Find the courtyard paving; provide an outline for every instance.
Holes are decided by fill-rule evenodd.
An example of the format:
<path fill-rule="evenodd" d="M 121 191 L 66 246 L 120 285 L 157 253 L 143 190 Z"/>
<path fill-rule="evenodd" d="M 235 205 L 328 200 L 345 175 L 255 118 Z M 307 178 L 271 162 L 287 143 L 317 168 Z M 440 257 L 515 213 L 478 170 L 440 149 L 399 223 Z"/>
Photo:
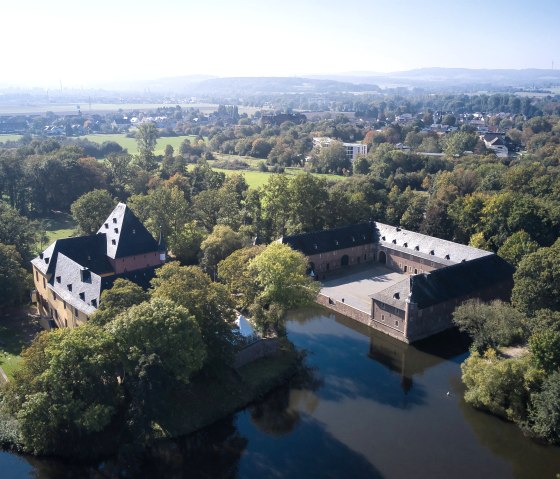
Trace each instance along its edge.
<path fill-rule="evenodd" d="M 344 300 L 345 303 L 359 310 L 367 313 L 371 313 L 371 300 L 368 296 L 390 286 L 402 280 L 409 275 L 399 273 L 382 265 L 376 264 L 370 264 L 346 270 L 339 273 L 335 276 L 322 281 L 321 293 L 329 297 L 338 301 Z"/>

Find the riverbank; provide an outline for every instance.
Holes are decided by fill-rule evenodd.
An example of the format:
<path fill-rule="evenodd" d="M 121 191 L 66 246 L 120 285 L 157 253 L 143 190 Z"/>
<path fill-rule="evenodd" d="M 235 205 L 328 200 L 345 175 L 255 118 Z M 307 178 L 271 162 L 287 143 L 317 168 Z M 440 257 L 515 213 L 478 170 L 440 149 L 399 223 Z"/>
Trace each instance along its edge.
<path fill-rule="evenodd" d="M 278 354 L 258 359 L 238 369 L 229 368 L 213 377 L 201 378 L 187 385 L 181 385 L 161 391 L 161 401 L 162 407 L 160 413 L 152 422 L 152 430 L 150 441 L 155 442 L 160 439 L 170 439 L 186 436 L 207 427 L 258 400 L 287 381 L 297 372 L 301 362 L 302 355 L 296 351 L 291 343 L 285 339 L 281 339 Z M 19 429 L 16 419 L 0 414 L 0 448 L 21 452 L 27 452 L 19 439 Z M 95 457 L 86 457 L 86 461 L 95 460 Z M 109 454 L 106 449 L 101 455 Z"/>

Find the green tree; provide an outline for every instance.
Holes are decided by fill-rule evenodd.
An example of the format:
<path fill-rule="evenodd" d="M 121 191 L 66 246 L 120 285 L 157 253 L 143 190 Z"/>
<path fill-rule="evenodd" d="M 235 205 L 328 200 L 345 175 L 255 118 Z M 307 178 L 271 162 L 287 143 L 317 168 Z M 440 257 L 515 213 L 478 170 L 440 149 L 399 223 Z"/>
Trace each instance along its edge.
<path fill-rule="evenodd" d="M 524 231 L 520 230 L 510 236 L 498 250 L 498 254 L 513 265 L 517 267 L 521 260 L 528 255 L 535 252 L 539 247 L 537 243 L 531 239 L 530 235 Z"/>
<path fill-rule="evenodd" d="M 26 217 L 20 215 L 16 210 L 0 200 L 0 243 L 7 245 L 14 245 L 24 261 L 25 262 L 31 259 L 37 238 L 37 225 L 28 220 Z"/>
<path fill-rule="evenodd" d="M 529 338 L 529 348 L 536 363 L 537 367 L 541 368 L 548 373 L 555 371 L 560 369 L 560 332 L 558 331 L 548 329 L 536 332 Z"/>
<path fill-rule="evenodd" d="M 246 241 L 241 234 L 237 233 L 227 226 L 221 225 L 216 225 L 210 234 L 201 244 L 201 253 L 202 251 L 201 266 L 213 275 L 216 275 L 216 269 L 219 262 L 227 257 L 236 250 L 241 248 L 245 245 Z"/>
<path fill-rule="evenodd" d="M 540 309 L 549 309 L 553 311 L 560 311 L 560 239 L 553 246 L 540 249 L 522 259 L 514 276 L 514 285 L 512 293 L 512 303 L 519 309 L 529 315 Z"/>
<path fill-rule="evenodd" d="M 72 203 L 71 208 L 72 215 L 78 226 L 80 234 L 84 235 L 88 235 L 96 233 L 115 206 L 116 203 L 107 190 L 95 190 L 86 193 Z"/>
<path fill-rule="evenodd" d="M 531 430 L 539 436 L 552 443 L 560 444 L 560 401 L 557 399 L 560 398 L 560 371 L 556 371 L 546 378 L 543 383 L 541 390 L 532 394 L 529 412 Z"/>
<path fill-rule="evenodd" d="M 31 286 L 31 278 L 28 272 L 21 267 L 22 259 L 19 253 L 14 246 L 0 243 L 0 307 L 20 304 L 25 300 Z"/>
<path fill-rule="evenodd" d="M 444 153 L 451 156 L 458 155 L 462 155 L 464 151 L 473 151 L 478 140 L 474 134 L 462 131 L 456 131 L 445 136 L 442 141 Z"/>
<path fill-rule="evenodd" d="M 234 304 L 231 296 L 224 285 L 212 282 L 209 276 L 203 272 L 200 268 L 192 266 L 184 267 L 174 262 L 165 265 L 157 270 L 156 276 L 152 281 L 153 288 L 152 293 L 152 298 L 164 298 L 184 307 L 193 315 L 200 329 L 207 352 L 207 364 L 212 368 L 219 368 L 229 364 L 233 356 L 234 337 L 233 332 L 235 316 L 233 308 Z"/>
<path fill-rule="evenodd" d="M 182 264 L 196 264 L 201 251 L 201 245 L 207 235 L 206 231 L 198 226 L 197 222 L 193 220 L 184 224 L 182 228 L 181 228 L 169 238 L 169 246 L 174 257 L 179 260 Z"/>
<path fill-rule="evenodd" d="M 138 155 L 137 162 L 139 167 L 145 170 L 150 171 L 154 170 L 157 166 L 157 165 L 154 153 L 155 148 L 159 134 L 156 124 L 147 122 L 139 125 L 136 134 L 136 138 L 138 149 Z"/>
<path fill-rule="evenodd" d="M 152 355 L 156 355 L 167 372 L 174 378 L 184 383 L 188 383 L 192 375 L 202 368 L 207 355 L 206 348 L 201 335 L 199 326 L 193 316 L 182 306 L 160 297 L 155 297 L 149 302 L 145 302 L 131 307 L 104 327 L 114 338 L 118 348 L 125 357 L 125 382 L 127 371 L 133 371 L 139 363 Z"/>
<path fill-rule="evenodd" d="M 128 308 L 141 303 L 148 299 L 148 294 L 138 285 L 122 278 L 117 278 L 111 288 L 102 292 L 100 300 L 99 307 L 90 320 L 91 323 L 99 325 L 105 325 L 117 317 L 121 313 L 125 312 Z"/>
<path fill-rule="evenodd" d="M 319 284 L 315 282 L 306 274 L 307 268 L 307 259 L 299 252 L 292 250 L 289 246 L 278 243 L 272 243 L 262 252 L 249 262 L 249 268 L 261 292 L 259 296 L 262 304 L 267 305 L 275 303 L 286 309 L 308 304 L 314 301 L 319 291 Z"/>
<path fill-rule="evenodd" d="M 261 200 L 262 204 L 263 217 L 269 224 L 272 238 L 277 238 L 286 234 L 291 204 L 289 192 L 290 181 L 286 175 L 282 174 L 271 175 L 263 191 Z"/>
<path fill-rule="evenodd" d="M 352 161 L 346 157 L 346 149 L 342 142 L 331 142 L 331 145 L 323 148 L 317 153 L 315 161 L 315 170 L 321 173 L 335 173 L 342 174 L 343 171 L 350 171 L 352 168 Z"/>
<path fill-rule="evenodd" d="M 483 303 L 478 300 L 468 300 L 456 308 L 453 314 L 453 322 L 460 330 L 469 334 L 473 342 L 472 347 L 479 352 L 485 351 L 488 347 L 507 346 L 523 340 L 527 335 L 526 318 L 508 303 L 500 301 L 494 301 L 490 303 Z"/>

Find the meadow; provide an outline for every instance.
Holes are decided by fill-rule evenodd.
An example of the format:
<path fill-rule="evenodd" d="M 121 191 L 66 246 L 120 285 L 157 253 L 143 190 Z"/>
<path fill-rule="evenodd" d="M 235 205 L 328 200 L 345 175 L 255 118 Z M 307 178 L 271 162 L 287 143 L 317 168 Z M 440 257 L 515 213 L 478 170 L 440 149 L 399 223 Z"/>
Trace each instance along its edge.
<path fill-rule="evenodd" d="M 130 138 L 123 134 L 93 134 L 77 137 L 81 139 L 85 139 L 100 144 L 107 141 L 112 141 L 117 143 L 127 150 L 129 153 L 134 155 L 138 153 L 137 143 L 135 138 Z M 189 139 L 192 143 L 197 137 L 193 135 L 189 135 L 187 136 L 165 137 L 158 138 L 155 150 L 155 155 L 163 155 L 166 145 L 170 145 L 174 148 L 175 152 L 178 152 L 180 145 L 185 139 Z"/>

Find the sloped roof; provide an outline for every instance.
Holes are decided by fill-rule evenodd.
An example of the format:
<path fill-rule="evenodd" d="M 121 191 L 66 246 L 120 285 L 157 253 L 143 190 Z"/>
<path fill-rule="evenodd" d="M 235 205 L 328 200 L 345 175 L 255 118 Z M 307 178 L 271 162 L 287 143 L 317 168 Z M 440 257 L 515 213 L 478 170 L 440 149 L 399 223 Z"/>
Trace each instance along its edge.
<path fill-rule="evenodd" d="M 106 246 L 107 256 L 113 259 L 143 254 L 158 251 L 158 244 L 149 232 L 128 207 L 123 203 L 119 203 L 111 213 L 99 230 L 98 234 L 106 234 Z"/>
<path fill-rule="evenodd" d="M 373 294 L 369 295 L 370 298 L 395 307 L 401 310 L 405 310 L 405 301 L 408 297 L 410 292 L 410 277 L 406 277 L 406 278 L 384 289 Z"/>
<path fill-rule="evenodd" d="M 84 236 L 61 239 L 57 240 L 48 247 L 38 256 L 32 260 L 32 264 L 44 274 L 52 274 L 57 265 L 59 254 L 63 254 L 80 265 L 89 269 L 97 274 L 103 274 L 111 272 L 112 268 L 106 256 L 106 247 L 107 241 L 105 235 L 97 235 Z"/>
<path fill-rule="evenodd" d="M 410 301 L 417 304 L 419 309 L 423 309 L 445 301 L 472 294 L 513 278 L 514 267 L 497 255 L 492 254 L 436 270 L 426 274 L 415 275 L 410 277 Z"/>
<path fill-rule="evenodd" d="M 380 244 L 406 252 L 416 256 L 420 256 L 427 259 L 435 260 L 440 263 L 448 265 L 468 261 L 493 254 L 490 252 L 430 236 L 414 232 L 398 227 L 388 225 L 383 223 L 375 222 L 375 225 Z"/>
<path fill-rule="evenodd" d="M 283 244 L 286 244 L 308 256 L 316 254 L 339 250 L 374 242 L 374 230 L 370 224 L 363 223 L 361 224 L 355 224 L 333 229 L 282 237 L 279 241 Z"/>

